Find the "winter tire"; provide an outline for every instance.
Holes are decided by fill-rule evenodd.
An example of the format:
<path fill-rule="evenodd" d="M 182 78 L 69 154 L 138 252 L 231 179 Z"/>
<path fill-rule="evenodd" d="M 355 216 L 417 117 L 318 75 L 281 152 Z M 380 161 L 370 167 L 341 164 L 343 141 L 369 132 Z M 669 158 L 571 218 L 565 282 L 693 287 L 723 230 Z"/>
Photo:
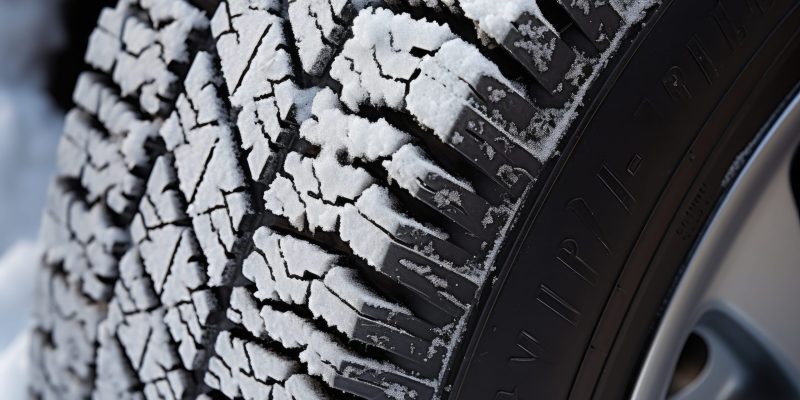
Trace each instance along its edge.
<path fill-rule="evenodd" d="M 51 399 L 203 398 L 286 399 L 531 399 L 624 398 L 682 261 L 742 156 L 800 77 L 799 4 L 790 0 L 609 0 L 385 0 L 208 0 L 124 0 L 102 12 L 85 53 L 89 70 L 79 77 L 58 153 L 59 174 L 52 184 L 42 226 L 43 255 L 33 345 L 33 397 Z"/>

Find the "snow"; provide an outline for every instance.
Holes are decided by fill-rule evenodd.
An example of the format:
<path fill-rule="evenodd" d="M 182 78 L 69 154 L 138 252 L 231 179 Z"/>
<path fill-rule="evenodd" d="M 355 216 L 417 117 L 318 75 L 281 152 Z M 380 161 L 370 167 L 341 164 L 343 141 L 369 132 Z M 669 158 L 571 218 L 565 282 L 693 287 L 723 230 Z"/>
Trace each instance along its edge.
<path fill-rule="evenodd" d="M 303 277 L 308 273 L 321 278 L 331 267 L 338 257 L 338 256 L 327 253 L 318 246 L 302 240 L 289 236 L 283 236 L 280 241 L 280 248 L 290 274 L 299 277 Z"/>
<path fill-rule="evenodd" d="M 48 181 L 55 167 L 57 141 L 61 131 L 63 118 L 43 95 L 42 89 L 32 85 L 0 81 L 0 186 L 0 227 L 0 249 L 5 249 L 20 237 L 31 238 L 35 236 L 44 202 Z"/>
<path fill-rule="evenodd" d="M 375 307 L 389 310 L 395 313 L 411 315 L 411 311 L 400 305 L 385 300 L 375 293 L 365 284 L 359 279 L 356 270 L 338 266 L 331 269 L 325 277 L 324 282 L 327 287 L 339 297 L 355 308 L 360 308 L 366 304 Z"/>
<path fill-rule="evenodd" d="M 349 108 L 357 110 L 359 105 L 367 102 L 376 106 L 388 106 L 396 109 L 402 106 L 406 88 L 406 82 L 410 80 L 416 69 L 420 59 L 412 54 L 412 50 L 433 51 L 454 36 L 448 27 L 436 23 L 423 20 L 415 20 L 405 13 L 397 15 L 388 10 L 367 8 L 361 11 L 353 22 L 353 38 L 346 42 L 341 53 L 332 63 L 331 76 L 343 84 L 341 99 Z"/>
<path fill-rule="evenodd" d="M 179 78 L 167 68 L 172 62 L 187 62 L 189 57 L 186 39 L 192 31 L 205 28 L 209 23 L 202 13 L 187 4 L 160 0 L 141 1 L 141 6 L 149 11 L 153 17 L 152 21 L 140 19 L 139 5 L 134 5 L 129 1 L 120 1 L 115 9 L 108 9 L 102 13 L 98 23 L 103 29 L 95 30 L 90 37 L 87 52 L 87 61 L 92 65 L 111 74 L 125 96 L 130 95 L 139 98 L 139 102 L 147 112 L 154 114 L 165 107 L 167 102 L 175 96 L 172 86 Z M 159 28 L 153 29 L 146 26 L 152 24 Z M 136 53 L 129 49 L 142 50 Z"/>
<path fill-rule="evenodd" d="M 441 177 L 468 191 L 473 192 L 472 187 L 466 182 L 452 176 L 428 159 L 425 155 L 423 150 L 416 146 L 411 144 L 407 144 L 402 147 L 392 156 L 391 160 L 384 161 L 383 164 L 387 171 L 390 179 L 395 182 L 401 187 L 414 194 L 421 189 L 421 183 L 428 179 L 429 175 L 433 175 Z"/>
<path fill-rule="evenodd" d="M 313 281 L 310 288 L 309 307 L 315 317 L 320 317 L 346 335 L 353 335 L 355 331 L 358 320 L 358 314 L 351 306 L 343 301 L 333 293 L 320 281 Z"/>
<path fill-rule="evenodd" d="M 374 122 L 357 116 L 343 113 L 339 108 L 332 91 L 327 88 L 319 92 L 315 98 L 312 107 L 312 112 L 318 119 L 309 119 L 302 124 L 300 131 L 301 136 L 311 142 L 320 146 L 323 152 L 338 154 L 343 150 L 350 159 L 359 158 L 371 161 L 391 155 L 401 146 L 410 141 L 410 136 L 389 124 L 386 120 L 381 118 Z"/>
<path fill-rule="evenodd" d="M 58 15 L 58 0 L 0 0 L 0 117 L 0 188 L 0 261 L 0 368 L 0 385 L 5 399 L 21 399 L 27 397 L 28 351 L 29 335 L 27 330 L 33 299 L 33 283 L 40 256 L 40 249 L 34 242 L 50 178 L 55 168 L 55 155 L 64 117 L 53 105 L 44 91 L 45 63 L 48 54 L 64 43 Z"/>
<path fill-rule="evenodd" d="M 519 27 L 519 33 L 523 36 L 534 40 L 519 40 L 514 42 L 514 46 L 524 49 L 530 54 L 538 71 L 543 73 L 548 70 L 555 49 L 557 37 L 552 37 L 550 41 L 546 43 L 536 39 L 542 38 L 549 29 L 545 26 L 533 26 L 533 21 L 528 21 L 526 24 Z"/>
<path fill-rule="evenodd" d="M 477 48 L 459 39 L 446 42 L 434 56 L 424 58 L 420 65 L 420 77 L 411 82 L 409 92 L 406 98 L 407 109 L 424 125 L 432 129 L 434 133 L 444 141 L 449 141 L 453 126 L 459 117 L 461 111 L 467 104 L 466 98 L 471 95 L 480 78 L 484 76 L 491 76 L 514 91 L 514 85 L 503 77 L 496 65 L 481 55 Z"/>
<path fill-rule="evenodd" d="M 516 21 L 524 13 L 537 16 L 539 20 L 543 21 L 551 31 L 555 31 L 543 17 L 535 1 L 525 0 L 509 0 L 505 1 L 483 0 L 462 0 L 460 3 L 462 10 L 467 17 L 477 22 L 479 28 L 485 33 L 501 43 L 512 27 L 512 22 Z"/>
<path fill-rule="evenodd" d="M 334 16 L 334 11 L 327 1 L 297 0 L 289 3 L 288 12 L 291 25 L 297 43 L 299 56 L 304 70 L 310 74 L 317 75 L 323 72 L 327 59 L 333 52 L 333 46 L 329 43 L 333 36 L 338 36 L 344 28 L 334 21 L 340 17 L 341 10 Z"/>
<path fill-rule="evenodd" d="M 15 340 L 16 333 L 22 331 L 27 325 L 26 320 L 32 309 L 32 302 L 27 300 L 31 295 L 34 285 L 34 272 L 39 261 L 40 247 L 34 242 L 22 239 L 18 241 L 7 249 L 0 259 L 0 317 L 2 321 L 2 329 L 0 329 L 0 348 L 8 346 Z"/>
<path fill-rule="evenodd" d="M 447 234 L 439 230 L 426 226 L 399 212 L 395 211 L 393 202 L 388 189 L 377 185 L 373 185 L 364 191 L 356 203 L 356 205 L 362 214 L 389 232 L 398 232 L 402 226 L 409 227 L 422 232 L 426 233 L 443 240 L 447 240 Z"/>

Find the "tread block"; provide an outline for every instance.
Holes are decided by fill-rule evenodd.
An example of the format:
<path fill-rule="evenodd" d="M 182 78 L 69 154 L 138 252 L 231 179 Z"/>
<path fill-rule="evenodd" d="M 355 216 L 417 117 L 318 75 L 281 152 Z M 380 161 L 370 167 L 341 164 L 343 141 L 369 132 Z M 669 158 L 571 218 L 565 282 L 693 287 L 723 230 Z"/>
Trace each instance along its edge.
<path fill-rule="evenodd" d="M 352 110 L 358 110 L 360 104 L 367 103 L 377 106 L 386 106 L 397 109 L 403 106 L 405 93 L 421 59 L 416 53 L 421 52 L 425 53 L 434 51 L 454 36 L 448 27 L 437 23 L 413 19 L 407 14 L 397 15 L 386 9 L 366 8 L 353 21 L 353 38 L 346 41 L 341 52 L 335 59 L 331 66 L 330 75 L 342 84 L 341 100 Z"/>
<path fill-rule="evenodd" d="M 412 400 L 416 398 L 433 398 L 433 389 L 420 381 L 407 378 L 387 371 L 374 368 L 366 368 L 360 363 L 346 362 L 341 366 L 352 373 L 343 376 L 335 376 L 332 386 L 340 390 L 360 395 L 366 398 L 380 398 L 390 396 L 396 399 Z"/>
<path fill-rule="evenodd" d="M 124 248 L 129 240 L 127 233 L 113 224 L 111 219 L 101 202 L 91 207 L 61 184 L 53 183 L 48 193 L 48 206 L 42 221 L 43 243 L 45 247 L 45 264 L 57 265 L 70 275 L 70 281 L 87 296 L 95 301 L 106 300 L 112 295 L 113 286 L 108 281 L 118 276 L 117 260 L 120 255 L 119 249 Z"/>
<path fill-rule="evenodd" d="M 623 22 L 622 18 L 607 0 L 595 1 L 582 0 L 578 1 L 573 1 L 557 0 L 559 4 L 566 10 L 570 17 L 578 26 L 581 30 L 594 44 L 600 50 L 604 50 L 608 48 L 612 40 L 622 26 Z"/>
<path fill-rule="evenodd" d="M 348 391 L 341 383 L 343 379 L 347 380 L 366 381 L 369 385 L 381 387 L 385 389 L 396 385 L 414 390 L 421 394 L 432 393 L 432 389 L 422 381 L 404 373 L 395 366 L 381 363 L 358 356 L 337 342 L 327 333 L 317 330 L 307 321 L 291 312 L 279 312 L 268 306 L 263 306 L 261 313 L 268 336 L 288 348 L 301 348 L 300 359 L 307 367 L 310 374 L 318 376 L 326 383 L 337 389 Z"/>
<path fill-rule="evenodd" d="M 569 46 L 561 40 L 557 32 L 553 31 L 549 23 L 539 16 L 523 13 L 512 25 L 512 27 L 500 42 L 505 49 L 526 68 L 529 73 L 546 89 L 551 92 L 555 92 L 575 58 L 575 54 Z"/>
<path fill-rule="evenodd" d="M 176 111 L 172 113 L 160 131 L 168 150 L 174 152 L 179 188 L 188 204 L 188 213 L 198 241 L 208 263 L 207 271 L 210 286 L 222 285 L 232 279 L 233 258 L 232 251 L 237 240 L 244 217 L 251 211 L 244 174 L 238 162 L 238 147 L 235 143 L 232 130 L 228 125 L 227 115 L 221 104 L 217 75 L 211 55 L 200 52 L 190 68 L 186 81 L 186 92 L 178 98 Z"/>
<path fill-rule="evenodd" d="M 418 370 L 426 372 L 429 377 L 433 377 L 438 373 L 444 355 L 436 351 L 433 344 L 384 321 L 376 320 L 360 313 L 358 309 L 343 298 L 336 292 L 352 287 L 329 287 L 326 283 L 316 280 L 311 283 L 309 302 L 309 307 L 315 317 L 321 318 L 352 339 L 382 349 L 402 358 L 400 364 L 411 364 Z M 348 276 L 351 280 L 353 275 Z"/>
<path fill-rule="evenodd" d="M 475 22 L 479 30 L 499 44 L 523 66 L 535 80 L 551 93 L 555 92 L 575 57 L 574 51 L 562 41 L 558 32 L 543 15 L 535 1 L 509 0 L 498 6 L 484 0 L 467 0 L 460 3 L 461 9 L 466 16 Z"/>
<path fill-rule="evenodd" d="M 290 304 L 306 304 L 308 300 L 309 285 L 313 279 L 322 277 L 336 262 L 337 257 L 324 251 L 317 246 L 299 239 L 275 233 L 268 228 L 262 227 L 257 230 L 253 236 L 255 247 L 254 251 L 244 262 L 242 272 L 245 277 L 256 284 L 257 290 L 254 294 L 259 300 L 272 299 L 279 299 Z"/>
<path fill-rule="evenodd" d="M 327 66 L 341 42 L 346 31 L 346 24 L 349 24 L 364 1 L 329 1 L 307 0 L 290 0 L 288 8 L 289 20 L 296 42 L 301 63 L 304 71 L 312 75 L 320 75 Z"/>
<path fill-rule="evenodd" d="M 472 234 L 479 237 L 489 239 L 493 238 L 496 234 L 493 224 L 483 225 L 481 222 L 491 206 L 486 200 L 477 195 L 469 184 L 451 175 L 428 159 L 421 149 L 414 145 L 406 144 L 393 154 L 391 160 L 386 161 L 382 164 L 387 170 L 389 178 L 411 194 L 456 223 Z"/>
<path fill-rule="evenodd" d="M 209 360 L 209 368 L 205 376 L 205 382 L 212 388 L 219 390 L 230 398 L 258 399 L 277 398 L 273 390 L 286 390 L 283 386 L 300 369 L 297 362 L 264 348 L 257 343 L 235 337 L 229 331 L 223 331 L 217 337 L 215 346 L 216 354 Z M 312 381 L 306 381 L 307 386 L 315 385 Z M 307 388 L 313 392 L 314 388 Z"/>
<path fill-rule="evenodd" d="M 395 242 L 379 228 L 358 212 L 357 208 L 351 205 L 346 205 L 342 214 L 340 232 L 342 239 L 349 243 L 354 253 L 365 260 L 379 272 L 407 289 L 407 295 L 418 299 L 429 305 L 415 310 L 420 316 L 433 321 L 448 321 L 462 314 L 463 310 L 461 306 L 455 303 L 448 296 L 441 278 L 430 270 L 420 269 L 415 270 L 414 266 L 408 263 L 404 265 L 399 261 L 411 255 L 416 254 Z M 444 273 L 445 266 L 434 264 L 435 272 Z"/>
<path fill-rule="evenodd" d="M 481 55 L 476 48 L 460 40 L 454 40 L 444 44 L 434 56 L 428 57 L 420 64 L 420 77 L 412 82 L 407 96 L 408 110 L 425 126 L 431 129 L 443 142 L 454 144 L 457 150 L 468 133 L 476 139 L 485 154 L 481 156 L 473 155 L 470 159 L 491 177 L 497 175 L 500 167 L 493 167 L 495 155 L 499 154 L 508 159 L 512 168 L 522 168 L 533 174 L 538 171 L 538 162 L 532 156 L 537 145 L 541 125 L 538 121 L 543 110 L 531 103 L 513 84 L 503 77 L 495 65 Z"/>
<path fill-rule="evenodd" d="M 447 234 L 429 225 L 425 225 L 397 211 L 397 205 L 393 200 L 387 188 L 376 185 L 372 185 L 364 191 L 355 204 L 360 213 L 405 246 L 434 260 L 449 265 L 467 265 L 472 257 L 470 253 L 447 240 Z"/>
<path fill-rule="evenodd" d="M 83 293 L 78 286 L 69 281 L 64 274 L 54 271 L 53 265 L 46 265 L 37 278 L 36 288 L 38 301 L 34 312 L 38 324 L 31 335 L 32 363 L 41 368 L 32 368 L 31 380 L 33 393 L 50 398 L 88 398 L 91 393 L 91 383 L 94 378 L 96 350 L 94 344 L 98 337 L 99 327 L 105 313 L 102 306 L 94 302 Z"/>
<path fill-rule="evenodd" d="M 305 99 L 312 95 L 299 90 L 290 79 L 293 75 L 291 57 L 287 51 L 283 20 L 275 15 L 276 11 L 267 3 L 267 7 L 256 7 L 240 1 L 222 3 L 215 13 L 212 22 L 212 31 L 221 63 L 224 78 L 232 106 L 240 108 L 236 122 L 242 141 L 242 149 L 247 155 L 248 168 L 251 178 L 257 181 L 265 179 L 275 156 L 281 147 L 285 147 L 296 132 L 293 116 L 300 120 L 306 119 Z"/>
<path fill-rule="evenodd" d="M 407 332 L 425 340 L 432 340 L 434 336 L 433 326 L 415 316 L 412 311 L 403 306 L 387 300 L 371 289 L 368 284 L 361 279 L 355 269 L 346 267 L 336 266 L 327 273 L 323 281 L 325 288 L 361 315 L 381 322 Z"/>
<path fill-rule="evenodd" d="M 178 93 L 180 77 L 173 70 L 173 64 L 188 63 L 191 59 L 192 47 L 189 43 L 193 34 L 208 28 L 208 21 L 200 11 L 181 0 L 173 2 L 161 0 L 120 0 L 115 8 L 107 8 L 101 13 L 97 27 L 90 36 L 86 57 L 88 63 L 112 76 L 115 83 L 120 87 L 122 95 L 136 98 L 143 110 L 152 115 L 162 115 L 171 109 L 171 105 Z M 143 18 L 141 10 L 146 14 L 147 18 Z"/>

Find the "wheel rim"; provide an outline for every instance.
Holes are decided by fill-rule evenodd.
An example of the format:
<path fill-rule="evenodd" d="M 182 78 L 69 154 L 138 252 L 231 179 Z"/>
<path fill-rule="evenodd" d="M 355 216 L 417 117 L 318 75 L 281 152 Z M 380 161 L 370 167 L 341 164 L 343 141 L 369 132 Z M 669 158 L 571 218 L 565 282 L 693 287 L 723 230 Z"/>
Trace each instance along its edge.
<path fill-rule="evenodd" d="M 800 398 L 800 303 L 800 215 L 791 182 L 792 161 L 800 140 L 800 94 L 789 104 L 754 150 L 747 163 L 738 174 L 694 250 L 654 337 L 633 392 L 632 399 L 645 400 L 668 398 L 677 400 L 753 398 Z"/>

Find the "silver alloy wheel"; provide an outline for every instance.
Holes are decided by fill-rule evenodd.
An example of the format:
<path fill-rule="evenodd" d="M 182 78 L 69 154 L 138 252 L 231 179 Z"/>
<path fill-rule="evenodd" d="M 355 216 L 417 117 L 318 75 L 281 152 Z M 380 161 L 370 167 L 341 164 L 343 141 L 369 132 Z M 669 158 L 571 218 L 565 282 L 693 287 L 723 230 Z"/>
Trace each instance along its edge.
<path fill-rule="evenodd" d="M 792 160 L 800 141 L 800 94 L 792 100 L 753 153 L 723 200 L 694 251 L 662 319 L 632 395 L 635 400 L 671 399 L 690 400 L 756 398 L 767 399 L 800 398 L 800 216 L 791 185 Z"/>

